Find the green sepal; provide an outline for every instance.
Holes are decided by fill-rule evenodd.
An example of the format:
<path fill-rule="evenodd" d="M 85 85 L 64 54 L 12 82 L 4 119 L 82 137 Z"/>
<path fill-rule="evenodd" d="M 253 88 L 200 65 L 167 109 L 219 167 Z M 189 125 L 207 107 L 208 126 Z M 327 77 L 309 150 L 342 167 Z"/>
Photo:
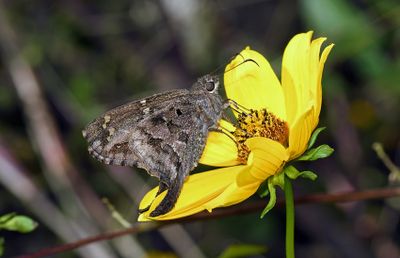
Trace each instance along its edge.
<path fill-rule="evenodd" d="M 257 194 L 261 197 L 259 198 L 263 198 L 269 195 L 268 185 L 268 181 L 266 179 L 265 181 L 261 183 L 261 184 L 257 190 Z"/>
<path fill-rule="evenodd" d="M 306 171 L 301 171 L 299 176 L 303 178 L 308 179 L 314 181 L 318 178 L 318 175 L 314 173 L 315 172 L 308 170 L 304 170 Z"/>
<path fill-rule="evenodd" d="M 285 179 L 285 174 L 281 172 L 269 178 L 263 183 L 267 183 L 267 188 L 264 192 L 265 196 L 270 195 L 269 200 L 267 205 L 262 212 L 260 216 L 260 218 L 262 218 L 275 206 L 276 202 L 276 191 L 275 186 L 279 186 L 282 189 L 284 189 Z"/>
<path fill-rule="evenodd" d="M 328 145 L 324 144 L 314 148 L 313 148 L 304 153 L 301 157 L 300 157 L 295 160 L 302 161 L 313 161 L 319 159 L 325 158 L 330 156 L 334 151 L 335 150 Z"/>
<path fill-rule="evenodd" d="M 313 172 L 311 171 L 301 171 L 301 172 L 296 168 L 293 166 L 287 166 L 283 171 L 286 176 L 291 179 L 294 180 L 300 177 L 312 180 L 312 181 L 316 180 L 318 176 Z"/>
<path fill-rule="evenodd" d="M 278 185 L 283 191 L 284 187 L 285 179 L 285 174 L 281 172 L 277 173 L 279 174 L 276 174 L 268 179 L 272 182 L 270 183 L 275 186 L 276 185 Z"/>
<path fill-rule="evenodd" d="M 231 258 L 246 257 L 259 255 L 267 252 L 268 249 L 264 246 L 263 245 L 245 244 L 234 244 L 225 249 L 222 254 L 217 257 L 220 258 Z"/>
<path fill-rule="evenodd" d="M 317 128 L 312 134 L 308 143 L 308 145 L 307 149 L 310 149 L 314 144 L 318 136 L 322 131 L 326 129 L 326 127 L 319 127 L 321 128 Z"/>
<path fill-rule="evenodd" d="M 27 233 L 32 231 L 37 227 L 38 223 L 26 216 L 22 215 L 17 215 L 14 213 L 9 213 L 11 214 L 7 214 L 0 217 L 0 229 L 2 229 L 12 231 L 16 231 L 22 233 Z"/>
<path fill-rule="evenodd" d="M 276 202 L 276 191 L 275 186 L 272 182 L 272 178 L 274 177 L 272 177 L 267 180 L 268 184 L 268 188 L 269 194 L 270 195 L 269 200 L 267 205 L 262 212 L 260 216 L 261 219 L 275 206 Z"/>

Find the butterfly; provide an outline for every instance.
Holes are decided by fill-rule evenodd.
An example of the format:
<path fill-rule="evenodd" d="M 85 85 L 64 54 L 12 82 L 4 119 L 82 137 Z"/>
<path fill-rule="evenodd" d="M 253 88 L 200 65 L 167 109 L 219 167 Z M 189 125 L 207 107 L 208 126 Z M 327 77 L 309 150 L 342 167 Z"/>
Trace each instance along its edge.
<path fill-rule="evenodd" d="M 127 166 L 135 166 L 146 170 L 150 175 L 159 179 L 159 187 L 157 195 L 167 190 L 166 195 L 160 203 L 149 215 L 153 217 L 165 214 L 174 207 L 182 188 L 185 179 L 197 165 L 205 146 L 206 140 L 210 131 L 218 128 L 218 123 L 226 106 L 218 93 L 219 81 L 218 76 L 206 75 L 197 80 L 190 89 L 179 89 L 157 94 L 122 105 L 106 112 L 88 124 L 82 133 L 88 144 L 88 151 L 95 158 L 105 164 Z M 145 212 L 149 207 L 140 211 Z"/>

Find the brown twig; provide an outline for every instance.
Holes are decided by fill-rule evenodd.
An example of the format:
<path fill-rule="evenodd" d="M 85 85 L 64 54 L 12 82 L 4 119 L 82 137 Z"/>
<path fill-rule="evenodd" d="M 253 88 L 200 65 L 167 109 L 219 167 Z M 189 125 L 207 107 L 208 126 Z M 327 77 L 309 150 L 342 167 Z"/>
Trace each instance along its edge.
<path fill-rule="evenodd" d="M 375 151 L 378 157 L 384 164 L 388 169 L 390 171 L 389 178 L 389 183 L 394 184 L 397 182 L 400 182 L 400 168 L 394 164 L 394 163 L 389 157 L 386 153 L 381 143 L 376 142 L 374 143 L 373 143 L 372 147 Z"/>
<path fill-rule="evenodd" d="M 157 229 L 170 224 L 183 223 L 209 219 L 213 219 L 235 215 L 249 213 L 261 210 L 265 207 L 266 203 L 265 201 L 256 201 L 258 202 L 249 203 L 245 205 L 239 205 L 221 209 L 215 209 L 212 213 L 204 212 L 185 218 L 159 223 L 138 223 L 128 229 L 102 234 L 87 238 L 71 243 L 41 250 L 35 253 L 19 256 L 19 258 L 38 258 L 57 254 L 75 249 L 95 242 L 107 240 L 122 236 L 129 234 L 137 234 Z M 388 198 L 400 196 L 400 187 L 395 188 L 386 188 L 354 192 L 348 192 L 329 194 L 316 194 L 299 197 L 295 201 L 297 205 L 301 204 L 324 203 L 335 203 Z M 284 200 L 279 200 L 276 205 L 281 207 L 284 203 Z"/>
<path fill-rule="evenodd" d="M 395 188 L 386 188 L 362 191 L 354 192 L 331 193 L 329 194 L 315 194 L 303 196 L 295 198 L 296 205 L 308 204 L 321 203 L 336 203 L 358 201 L 364 200 L 381 199 L 393 197 L 400 196 L 400 186 Z M 210 213 L 203 212 L 186 218 L 181 219 L 180 222 L 187 222 L 199 220 L 212 219 L 234 215 L 241 214 L 249 213 L 257 211 L 264 209 L 266 205 L 266 201 L 258 201 L 242 205 L 232 206 L 228 208 L 221 209 L 217 209 Z M 284 200 L 280 199 L 282 200 L 278 200 L 276 206 L 281 207 L 284 205 Z"/>
<path fill-rule="evenodd" d="M 44 249 L 32 254 L 18 256 L 18 258 L 27 258 L 44 257 L 57 254 L 75 249 L 95 242 L 113 239 L 122 236 L 130 234 L 136 234 L 148 231 L 153 230 L 159 227 L 159 224 L 155 223 L 145 223 L 147 224 L 141 223 L 143 224 L 136 224 L 130 228 L 114 232 L 105 233 L 79 240 L 80 241 L 73 242 L 66 244 L 50 248 Z"/>

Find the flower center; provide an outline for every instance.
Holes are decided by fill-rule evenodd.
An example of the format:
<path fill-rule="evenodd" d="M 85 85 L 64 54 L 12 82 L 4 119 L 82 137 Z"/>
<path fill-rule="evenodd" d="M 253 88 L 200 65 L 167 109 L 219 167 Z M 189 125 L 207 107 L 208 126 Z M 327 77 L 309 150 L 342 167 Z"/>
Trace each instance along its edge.
<path fill-rule="evenodd" d="M 238 125 L 233 133 L 237 143 L 238 149 L 238 159 L 241 163 L 246 164 L 250 151 L 248 147 L 245 143 L 247 139 L 255 137 L 264 137 L 278 142 L 285 146 L 288 144 L 289 128 L 286 122 L 278 118 L 272 113 L 268 113 L 266 109 L 262 109 L 260 110 L 251 110 L 248 112 L 243 112 L 238 115 Z"/>

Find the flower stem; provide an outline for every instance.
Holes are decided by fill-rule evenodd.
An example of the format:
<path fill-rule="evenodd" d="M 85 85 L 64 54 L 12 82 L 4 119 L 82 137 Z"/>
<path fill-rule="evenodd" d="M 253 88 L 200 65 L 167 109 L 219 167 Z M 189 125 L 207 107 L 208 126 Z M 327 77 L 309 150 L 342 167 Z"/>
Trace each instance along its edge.
<path fill-rule="evenodd" d="M 286 254 L 286 258 L 293 258 L 295 257 L 294 248 L 294 223 L 295 217 L 294 202 L 292 185 L 289 178 L 287 176 L 285 179 L 284 189 L 286 206 L 286 237 L 285 244 Z"/>

